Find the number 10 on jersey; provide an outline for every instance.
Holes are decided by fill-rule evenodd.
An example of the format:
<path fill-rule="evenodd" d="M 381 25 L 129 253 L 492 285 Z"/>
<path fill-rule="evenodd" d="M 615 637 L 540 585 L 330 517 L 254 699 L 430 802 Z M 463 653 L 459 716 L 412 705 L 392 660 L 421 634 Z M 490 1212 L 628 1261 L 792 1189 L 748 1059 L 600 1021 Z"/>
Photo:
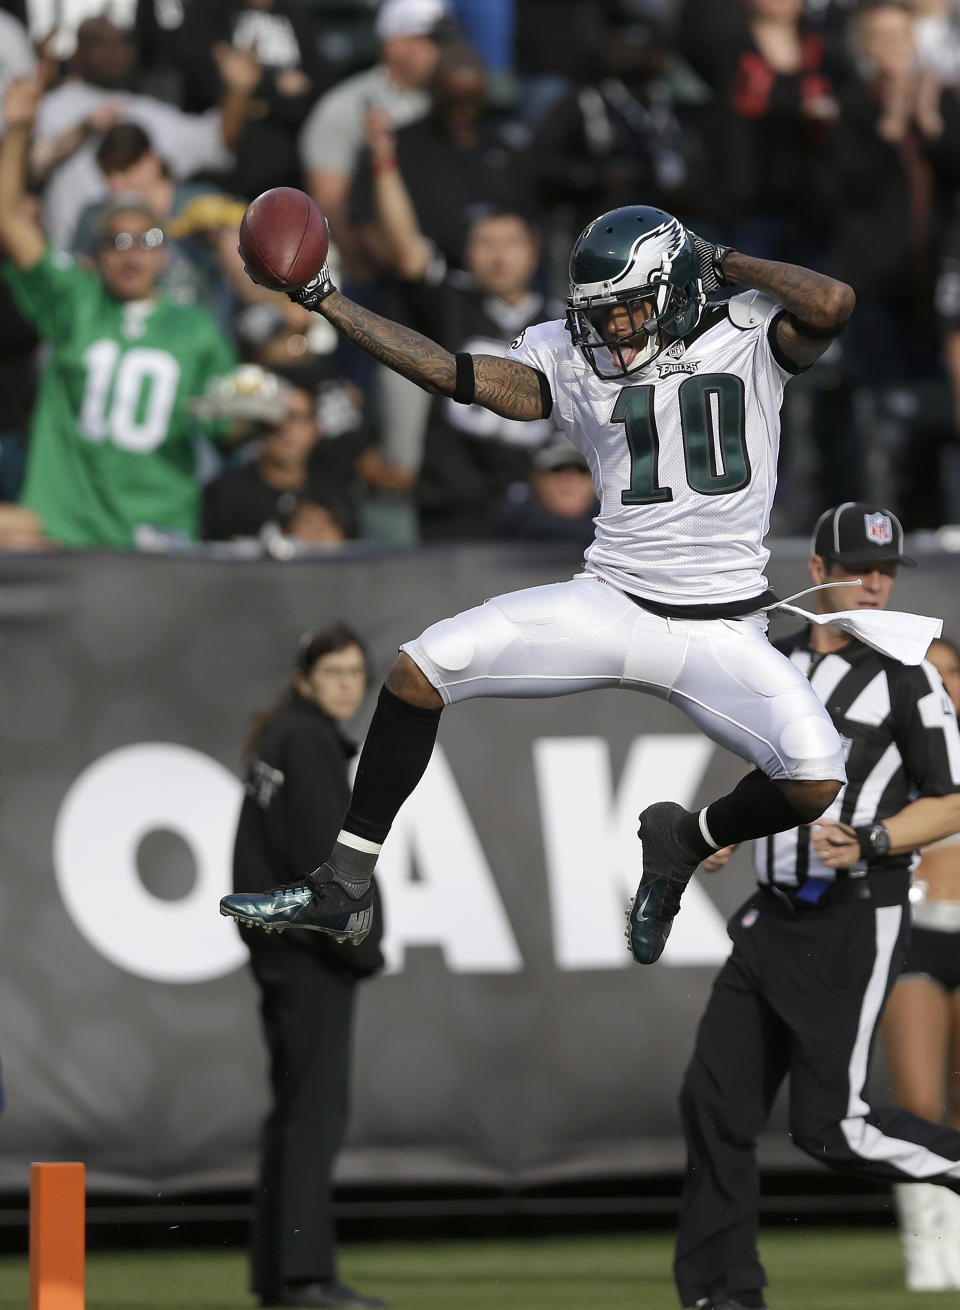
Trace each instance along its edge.
<path fill-rule="evenodd" d="M 744 383 L 733 374 L 706 374 L 687 377 L 678 388 L 677 396 L 687 484 L 696 492 L 706 495 L 731 494 L 750 483 L 751 471 L 746 445 Z M 620 492 L 623 505 L 652 504 L 673 501 L 673 491 L 659 482 L 660 439 L 654 412 L 655 386 L 642 385 L 622 389 L 610 419 L 623 424 L 631 458 L 630 487 Z"/>

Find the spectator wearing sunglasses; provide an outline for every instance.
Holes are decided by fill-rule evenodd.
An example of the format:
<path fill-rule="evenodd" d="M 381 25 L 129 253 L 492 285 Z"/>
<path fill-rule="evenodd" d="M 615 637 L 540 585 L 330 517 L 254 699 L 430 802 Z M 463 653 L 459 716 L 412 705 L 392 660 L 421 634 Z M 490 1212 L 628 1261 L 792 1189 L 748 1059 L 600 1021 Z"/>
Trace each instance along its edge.
<path fill-rule="evenodd" d="M 4 101 L 7 130 L 0 144 L 0 239 L 9 258 L 3 269 L 19 308 L 34 323 L 49 352 L 35 404 L 21 505 L 0 512 L 0 546 L 153 547 L 187 543 L 196 537 L 200 497 L 195 446 L 202 426 L 190 411 L 190 400 L 204 392 L 209 378 L 230 372 L 235 362 L 232 346 L 209 313 L 196 306 L 177 303 L 157 288 L 167 257 L 165 231 L 156 213 L 138 196 L 115 196 L 98 217 L 93 268 L 82 268 L 53 248 L 37 219 L 23 204 L 26 160 L 39 91 L 36 80 L 25 79 L 9 86 Z M 206 435 L 225 438 L 225 424 L 210 424 Z"/>
<path fill-rule="evenodd" d="M 165 292 L 180 302 L 200 304 L 210 311 L 228 332 L 237 306 L 234 284 L 243 270 L 237 257 L 238 229 L 245 205 L 207 182 L 181 180 L 175 176 L 167 159 L 155 147 L 149 134 L 136 122 L 119 121 L 104 133 L 95 156 L 109 195 L 88 205 L 79 218 L 72 244 L 72 254 L 92 257 L 97 226 L 104 206 L 112 196 L 137 194 L 163 222 L 169 256 L 160 280 Z M 247 288 L 241 284 L 238 289 L 245 297 Z"/>

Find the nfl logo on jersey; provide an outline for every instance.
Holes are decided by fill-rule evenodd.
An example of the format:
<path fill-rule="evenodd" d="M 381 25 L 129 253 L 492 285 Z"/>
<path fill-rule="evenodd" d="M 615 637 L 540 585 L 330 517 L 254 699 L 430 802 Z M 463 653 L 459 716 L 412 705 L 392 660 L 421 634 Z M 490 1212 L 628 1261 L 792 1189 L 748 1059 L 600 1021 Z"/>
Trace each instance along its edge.
<path fill-rule="evenodd" d="M 880 513 L 864 515 L 866 538 L 877 545 L 884 545 L 890 543 L 893 539 L 893 532 L 891 520 L 886 514 Z"/>

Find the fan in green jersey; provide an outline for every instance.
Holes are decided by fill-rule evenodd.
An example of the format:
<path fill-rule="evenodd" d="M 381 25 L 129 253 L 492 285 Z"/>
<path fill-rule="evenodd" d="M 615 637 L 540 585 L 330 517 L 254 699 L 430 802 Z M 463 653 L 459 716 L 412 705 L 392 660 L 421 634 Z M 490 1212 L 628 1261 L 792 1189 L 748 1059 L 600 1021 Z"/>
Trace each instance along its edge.
<path fill-rule="evenodd" d="M 73 547 L 128 547 L 164 539 L 187 542 L 196 536 L 200 491 L 196 474 L 196 439 L 205 431 L 188 407 L 212 377 L 229 372 L 235 364 L 233 348 L 211 316 L 196 306 L 178 304 L 158 293 L 156 284 L 167 260 L 162 226 L 140 199 L 116 197 L 101 215 L 93 270 L 82 268 L 50 246 L 41 227 L 23 204 L 27 153 L 40 87 L 33 79 L 10 85 L 4 100 L 6 132 L 0 144 L 0 237 L 9 259 L 3 268 L 21 310 L 34 321 L 49 349 L 35 405 L 21 510 L 10 517 L 21 533 L 27 520 L 37 540 Z M 207 425 L 206 433 L 216 439 L 225 433 L 222 425 Z"/>

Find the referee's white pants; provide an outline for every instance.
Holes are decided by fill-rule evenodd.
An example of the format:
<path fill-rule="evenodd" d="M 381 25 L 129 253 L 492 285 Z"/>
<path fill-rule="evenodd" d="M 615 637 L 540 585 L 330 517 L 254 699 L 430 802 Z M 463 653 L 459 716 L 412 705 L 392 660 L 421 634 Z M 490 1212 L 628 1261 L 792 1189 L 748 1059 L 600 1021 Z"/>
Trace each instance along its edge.
<path fill-rule="evenodd" d="M 676 704 L 707 736 L 777 779 L 846 781 L 840 736 L 804 675 L 766 640 L 766 615 L 758 613 L 735 619 L 694 620 L 658 617 L 594 574 L 581 574 L 569 581 L 508 593 L 429 627 L 416 639 L 401 645 L 447 704 L 482 696 L 538 698 L 594 689 L 622 687 L 645 692 Z"/>

